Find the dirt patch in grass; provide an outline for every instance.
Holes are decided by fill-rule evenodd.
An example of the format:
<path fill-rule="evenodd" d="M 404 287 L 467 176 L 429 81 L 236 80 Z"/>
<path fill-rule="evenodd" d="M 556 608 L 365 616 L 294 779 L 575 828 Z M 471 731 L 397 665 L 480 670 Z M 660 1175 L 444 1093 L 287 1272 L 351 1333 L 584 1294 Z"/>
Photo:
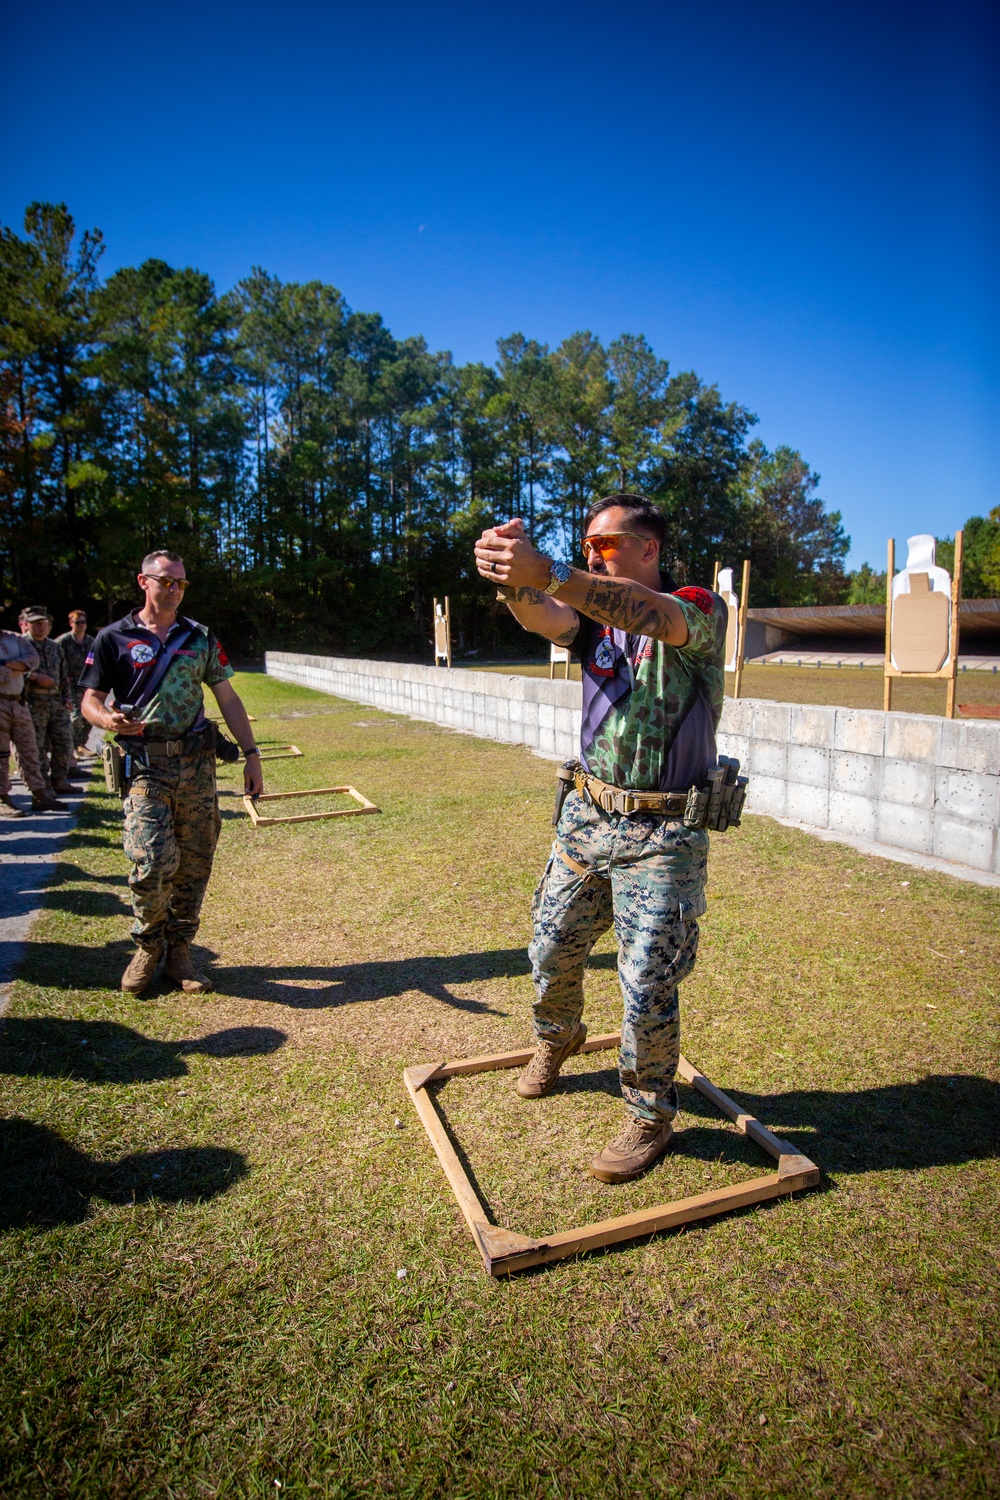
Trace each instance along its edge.
<path fill-rule="evenodd" d="M 685 1053 L 717 1083 L 817 1161 L 825 1174 L 816 1192 L 497 1283 L 488 1281 L 400 1080 L 406 1064 L 523 1046 L 529 1036 L 528 905 L 550 838 L 552 766 L 527 754 L 249 675 L 240 680 L 261 743 L 296 740 L 307 756 L 265 767 L 271 790 L 353 783 L 384 809 L 379 816 L 254 830 L 234 784 L 222 794 L 225 827 L 200 934 L 218 989 L 192 998 L 161 985 L 143 1001 L 116 989 L 129 951 L 119 808 L 96 788 L 60 863 L 0 1037 L 3 1172 L 0 1328 L 17 1357 L 0 1370 L 0 1476 L 8 1492 L 105 1496 L 286 1494 L 445 1496 L 949 1496 L 993 1493 L 998 1467 L 996 1204 L 1000 1195 L 999 894 L 874 859 L 759 819 L 714 841 L 699 967 L 681 994 Z M 509 1072 L 449 1081 L 439 1099 L 499 1223 L 539 1233 L 758 1174 L 760 1155 L 685 1088 L 677 1149 L 642 1182 L 608 1189 L 585 1170 L 621 1117 L 611 1053 L 575 1059 L 552 1099 L 519 1101 Z M 588 971 L 588 1023 L 615 1030 L 620 1006 L 611 944 L 602 939 Z"/>

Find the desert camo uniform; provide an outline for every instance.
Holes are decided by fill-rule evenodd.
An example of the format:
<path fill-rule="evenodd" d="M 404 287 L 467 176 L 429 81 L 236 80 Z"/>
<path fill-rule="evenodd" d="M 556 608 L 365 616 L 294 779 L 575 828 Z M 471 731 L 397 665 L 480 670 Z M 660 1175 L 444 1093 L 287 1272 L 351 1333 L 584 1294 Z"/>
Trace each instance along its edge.
<path fill-rule="evenodd" d="M 40 641 L 32 641 L 39 658 L 37 671 L 51 678 L 54 684 L 51 688 L 39 686 L 32 676 L 27 680 L 25 697 L 34 726 L 41 770 L 47 786 L 64 786 L 73 758 L 73 735 L 70 711 L 67 705 L 72 701 L 71 683 L 66 658 L 56 641 L 49 637 Z"/>
<path fill-rule="evenodd" d="M 221 644 L 208 628 L 179 615 L 164 644 L 133 613 L 98 633 L 81 677 L 81 687 L 113 692 L 118 703 L 134 703 L 141 694 L 143 673 L 151 672 L 160 654 L 180 636 L 185 639 L 150 701 L 135 713 L 146 725 L 141 743 L 120 741 L 132 754 L 130 788 L 124 802 L 124 850 L 133 867 L 128 878 L 135 916 L 132 934 L 138 946 L 150 952 L 192 941 L 198 929 L 201 907 L 211 871 L 221 823 L 216 791 L 214 732 L 204 714 L 202 683 L 213 686 L 234 675 Z"/>
<path fill-rule="evenodd" d="M 78 684 L 88 656 L 94 645 L 95 637 L 86 632 L 79 642 L 71 629 L 55 639 L 65 658 L 70 681 L 73 709 L 71 717 L 74 749 L 80 750 L 86 743 L 91 727 L 82 715 L 81 705 L 85 689 Z"/>
<path fill-rule="evenodd" d="M 37 795 L 45 794 L 45 783 L 39 762 L 34 726 L 28 710 L 22 701 L 25 673 L 13 671 L 4 664 L 11 660 L 22 661 L 29 672 L 38 668 L 38 655 L 35 642 L 29 636 L 2 629 L 0 633 L 0 798 L 10 799 L 10 751 L 12 743 L 16 748 L 22 775 L 30 790 Z"/>
<path fill-rule="evenodd" d="M 573 790 L 565 801 L 549 860 L 533 901 L 534 932 L 530 952 L 535 989 L 534 1028 L 537 1039 L 560 1044 L 572 1035 L 583 1012 L 583 971 L 593 943 L 614 924 L 624 1008 L 620 1060 L 621 1086 L 626 1107 L 638 1120 L 670 1122 L 679 1107 L 674 1080 L 679 1056 L 679 984 L 694 967 L 699 935 L 698 918 L 704 914 L 709 835 L 702 829 L 687 829 L 680 819 L 649 813 L 620 814 L 603 812 L 587 795 Z M 715 733 L 722 710 L 727 607 L 719 595 L 700 588 L 684 588 L 673 594 L 688 623 L 689 639 L 682 648 L 609 628 L 585 618 L 572 648 L 581 658 L 583 683 L 581 761 L 592 776 L 631 790 L 674 792 L 705 782 L 707 769 L 716 761 Z"/>

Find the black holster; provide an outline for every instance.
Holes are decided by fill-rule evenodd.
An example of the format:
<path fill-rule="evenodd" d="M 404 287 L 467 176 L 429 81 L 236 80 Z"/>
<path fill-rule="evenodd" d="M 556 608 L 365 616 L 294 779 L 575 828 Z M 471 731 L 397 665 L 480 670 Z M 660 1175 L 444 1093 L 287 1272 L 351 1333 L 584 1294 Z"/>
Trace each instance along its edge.
<path fill-rule="evenodd" d="M 556 774 L 557 778 L 557 784 L 554 808 L 552 819 L 552 826 L 557 827 L 560 819 L 563 806 L 569 792 L 574 786 L 576 771 L 583 769 L 580 761 L 574 758 L 563 762 Z"/>

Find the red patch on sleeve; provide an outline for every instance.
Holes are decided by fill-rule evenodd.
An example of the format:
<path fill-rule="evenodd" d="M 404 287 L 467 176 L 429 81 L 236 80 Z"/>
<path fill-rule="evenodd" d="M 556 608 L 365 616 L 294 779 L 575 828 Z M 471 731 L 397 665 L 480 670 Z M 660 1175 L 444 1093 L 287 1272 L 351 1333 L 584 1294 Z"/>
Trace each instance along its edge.
<path fill-rule="evenodd" d="M 217 647 L 218 655 L 218 659 L 221 666 L 229 666 L 229 659 L 224 648 L 220 641 Z"/>
<path fill-rule="evenodd" d="M 702 588 L 694 586 L 687 586 L 676 591 L 676 596 L 689 601 L 707 615 L 712 615 L 714 608 L 713 594 Z"/>

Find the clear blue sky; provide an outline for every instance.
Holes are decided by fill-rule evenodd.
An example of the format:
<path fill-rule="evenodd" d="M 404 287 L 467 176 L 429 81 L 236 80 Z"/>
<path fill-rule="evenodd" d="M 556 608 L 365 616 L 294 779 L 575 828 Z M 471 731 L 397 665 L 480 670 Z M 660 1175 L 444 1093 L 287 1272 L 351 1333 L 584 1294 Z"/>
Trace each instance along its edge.
<path fill-rule="evenodd" d="M 16 228 L 30 199 L 65 201 L 81 227 L 100 226 L 108 243 L 104 272 L 153 256 L 206 269 L 225 290 L 257 263 L 283 278 L 333 282 L 354 308 L 380 311 L 397 337 L 418 332 L 462 361 L 493 358 L 495 338 L 516 330 L 554 344 L 576 329 L 643 332 L 674 370 L 692 368 L 758 414 L 763 440 L 797 446 L 822 477 L 821 493 L 853 536 L 851 563 L 883 563 L 886 537 L 925 530 L 943 534 L 1000 502 L 1000 318 L 998 314 L 998 7 L 968 3 L 715 4 L 636 3 L 379 4 L 206 0 L 153 7 L 113 0 L 7 7 L 0 220 Z"/>

